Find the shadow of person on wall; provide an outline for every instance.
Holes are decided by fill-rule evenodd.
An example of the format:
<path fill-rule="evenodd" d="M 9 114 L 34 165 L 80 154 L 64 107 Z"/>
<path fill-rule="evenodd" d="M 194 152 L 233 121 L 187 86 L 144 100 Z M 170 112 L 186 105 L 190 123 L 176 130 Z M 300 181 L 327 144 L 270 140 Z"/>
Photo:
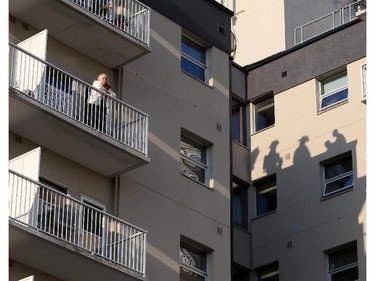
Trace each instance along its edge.
<path fill-rule="evenodd" d="M 278 140 L 274 140 L 270 145 L 269 147 L 270 149 L 268 155 L 265 156 L 263 166 L 263 170 L 268 174 L 272 174 L 276 172 L 276 170 L 282 167 L 283 161 L 282 159 L 276 151 L 276 147 L 278 146 L 279 142 Z"/>
<path fill-rule="evenodd" d="M 303 163 L 310 159 L 311 157 L 310 151 L 308 149 L 305 143 L 309 141 L 309 137 L 308 136 L 304 136 L 299 139 L 299 141 L 300 143 L 294 154 L 293 163 L 294 165 L 298 165 L 298 163 Z"/>

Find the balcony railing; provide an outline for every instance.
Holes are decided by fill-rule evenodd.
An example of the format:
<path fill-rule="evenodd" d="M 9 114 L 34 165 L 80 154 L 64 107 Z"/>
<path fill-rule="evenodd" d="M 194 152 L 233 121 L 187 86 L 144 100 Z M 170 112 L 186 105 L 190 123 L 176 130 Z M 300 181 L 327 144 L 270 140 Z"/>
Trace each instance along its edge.
<path fill-rule="evenodd" d="M 76 4 L 99 17 L 113 26 L 120 29 L 146 44 L 149 46 L 149 36 L 150 14 L 150 9 L 139 1 L 133 0 L 68 0 Z"/>
<path fill-rule="evenodd" d="M 9 87 L 15 90 L 81 123 L 95 129 L 111 138 L 116 140 L 147 156 L 148 150 L 147 142 L 148 136 L 148 115 L 134 108 L 115 98 L 110 97 L 106 93 L 94 88 L 89 84 L 71 75 L 41 59 L 10 43 L 9 58 L 10 69 L 9 76 Z M 95 99 L 91 98 L 95 95 Z"/>
<path fill-rule="evenodd" d="M 296 45 L 301 43 L 307 40 L 312 38 L 350 22 L 357 19 L 356 12 L 363 8 L 365 1 L 361 0 L 344 7 L 331 13 L 314 20 L 299 27 L 295 28 L 294 33 L 294 44 Z"/>
<path fill-rule="evenodd" d="M 125 267 L 145 277 L 146 255 L 146 232 L 139 228 L 79 201 L 44 185 L 40 183 L 27 178 L 13 171 L 9 171 L 9 218 L 27 226 L 84 249 L 95 255 L 105 258 L 114 263 Z"/>

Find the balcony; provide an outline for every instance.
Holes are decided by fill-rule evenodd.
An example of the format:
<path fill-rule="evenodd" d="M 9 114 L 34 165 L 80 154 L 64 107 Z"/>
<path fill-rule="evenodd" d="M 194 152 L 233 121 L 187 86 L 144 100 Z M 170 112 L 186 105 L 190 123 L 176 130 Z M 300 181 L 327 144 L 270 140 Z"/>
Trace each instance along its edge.
<path fill-rule="evenodd" d="M 359 11 L 365 11 L 366 4 L 366 0 L 360 0 L 353 3 L 333 12 L 316 19 L 303 25 L 294 29 L 294 44 L 297 45 L 317 36 L 324 33 L 337 28 L 343 25 L 353 21 L 359 18 Z"/>
<path fill-rule="evenodd" d="M 57 191 L 13 171 L 9 171 L 9 201 L 8 212 L 9 218 L 9 257 L 23 263 L 64 280 L 126 280 L 145 279 L 146 253 L 146 232 L 139 228 Z"/>
<path fill-rule="evenodd" d="M 40 145 L 87 167 L 105 176 L 115 176 L 150 162 L 148 155 L 148 115 L 94 88 L 85 82 L 44 61 L 14 45 L 10 44 L 9 55 L 9 130 Z M 91 105 L 88 97 L 97 96 L 96 101 L 101 101 L 102 111 Z"/>
<path fill-rule="evenodd" d="M 150 8 L 135 0 L 113 0 L 109 1 L 101 0 L 13 0 L 9 2 L 9 14 L 36 28 L 41 30 L 48 29 L 49 35 L 62 43 L 103 64 L 111 68 L 116 68 L 134 60 L 150 52 L 150 35 L 149 31 L 150 19 Z"/>

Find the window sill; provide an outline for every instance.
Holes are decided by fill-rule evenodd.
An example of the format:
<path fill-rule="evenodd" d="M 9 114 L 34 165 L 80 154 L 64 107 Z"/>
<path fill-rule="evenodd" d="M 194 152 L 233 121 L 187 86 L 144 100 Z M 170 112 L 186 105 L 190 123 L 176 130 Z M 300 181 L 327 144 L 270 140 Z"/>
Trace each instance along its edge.
<path fill-rule="evenodd" d="M 252 219 L 254 221 L 262 218 L 275 213 L 277 212 L 277 208 L 276 210 L 271 211 L 264 214 L 258 216 Z"/>
<path fill-rule="evenodd" d="M 320 110 L 316 113 L 319 115 L 331 110 L 343 105 L 348 103 L 349 101 L 349 99 L 347 99 L 338 103 L 323 109 Z"/>
<path fill-rule="evenodd" d="M 208 83 L 201 80 L 195 77 L 188 72 L 185 71 L 181 69 L 181 72 L 185 74 L 198 82 L 208 87 L 208 88 L 213 89 L 213 85 L 209 85 Z"/>
<path fill-rule="evenodd" d="M 214 189 L 214 188 L 207 185 L 201 182 L 191 178 L 187 176 L 182 173 L 181 174 L 182 176 L 202 186 L 208 189 L 213 191 Z"/>
<path fill-rule="evenodd" d="M 329 195 L 323 196 L 321 199 L 321 201 L 324 201 L 340 195 L 354 190 L 354 187 L 352 186 L 340 191 L 338 191 Z"/>
<path fill-rule="evenodd" d="M 275 127 L 275 124 L 272 125 L 267 127 L 255 132 L 251 133 L 251 136 L 261 133 L 267 130 Z"/>
<path fill-rule="evenodd" d="M 240 146 L 246 149 L 250 149 L 249 148 L 247 145 L 245 145 L 238 141 L 232 139 L 232 142 L 235 143 Z"/>

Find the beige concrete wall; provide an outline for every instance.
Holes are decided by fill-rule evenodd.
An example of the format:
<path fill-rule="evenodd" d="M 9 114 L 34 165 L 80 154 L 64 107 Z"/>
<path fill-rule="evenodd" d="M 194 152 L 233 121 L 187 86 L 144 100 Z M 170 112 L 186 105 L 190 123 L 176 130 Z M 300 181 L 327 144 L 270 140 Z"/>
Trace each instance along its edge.
<path fill-rule="evenodd" d="M 360 67 L 366 60 L 362 59 L 347 65 L 349 94 L 349 101 L 319 114 L 317 104 L 318 82 L 314 79 L 283 92 L 275 96 L 275 125 L 265 131 L 251 135 L 252 151 L 258 150 L 259 154 L 254 161 L 254 168 L 252 172 L 252 181 L 276 173 L 277 177 L 277 212 L 252 220 L 254 268 L 279 259 L 280 271 L 287 280 L 300 280 L 303 275 L 305 280 L 325 280 L 327 269 L 323 251 L 357 239 L 358 258 L 360 274 L 359 278 L 363 279 L 365 275 L 366 231 L 365 223 L 366 195 L 366 105 L 362 101 Z M 352 151 L 354 178 L 354 189 L 327 199 L 322 199 L 322 172 L 319 163 L 347 151 Z M 270 152 L 269 145 L 277 140 L 276 151 L 265 164 L 264 159 Z M 344 137 L 339 141 L 332 135 L 335 128 Z M 302 144 L 298 141 L 303 137 L 309 140 Z M 289 240 L 294 244 L 291 248 L 286 248 Z M 281 166 L 272 165 L 281 160 Z M 254 200 L 249 206 L 255 206 Z M 332 145 L 326 147 L 327 141 Z"/>
<path fill-rule="evenodd" d="M 119 215 L 127 217 L 130 221 L 148 230 L 147 263 L 147 275 L 149 280 L 179 280 L 179 254 L 180 234 L 188 237 L 214 250 L 209 256 L 209 269 L 212 280 L 229 280 L 230 265 L 229 190 L 230 183 L 229 172 L 229 56 L 213 47 L 208 49 L 209 86 L 182 72 L 180 66 L 180 58 L 181 28 L 153 11 L 151 29 L 151 39 L 152 53 L 124 67 L 124 100 L 150 114 L 149 141 L 149 153 L 151 163 L 121 176 Z M 211 189 L 182 175 L 179 168 L 180 152 L 180 141 L 181 127 L 192 132 L 213 144 L 209 149 Z"/>
<path fill-rule="evenodd" d="M 82 195 L 86 196 L 105 205 L 108 212 L 112 213 L 113 193 L 113 184 L 111 179 L 98 174 L 64 157 L 42 147 L 40 166 L 40 175 L 68 189 L 68 194 L 73 198 L 80 200 Z M 9 134 L 9 158 L 11 159 L 38 147 L 38 145 L 24 138 L 16 138 L 16 135 L 11 132 Z"/>
<path fill-rule="evenodd" d="M 60 68 L 79 79 L 91 84 L 97 77 L 100 73 L 106 73 L 112 86 L 114 91 L 117 93 L 119 88 L 117 73 L 113 70 L 87 57 L 75 50 L 67 46 L 60 43 L 56 40 L 48 36 L 47 43 L 47 51 L 46 60 L 50 63 Z M 15 21 L 9 23 L 9 42 L 17 44 L 41 31 L 36 29 L 32 26 L 23 24 L 19 19 L 15 18 Z"/>
<path fill-rule="evenodd" d="M 34 276 L 34 281 L 61 281 L 63 280 L 54 277 L 45 273 L 35 269 L 27 266 L 21 263 L 19 263 L 15 261 L 10 261 L 9 268 L 8 277 L 9 275 L 9 281 L 18 281 L 24 278 L 31 277 L 29 276 Z"/>
<path fill-rule="evenodd" d="M 253 63 L 281 51 L 285 50 L 285 23 L 284 0 L 268 0 L 260 2 L 253 0 L 236 0 L 236 13 L 233 21 L 233 28 L 237 41 L 237 49 L 234 56 L 234 61 L 242 66 Z"/>

